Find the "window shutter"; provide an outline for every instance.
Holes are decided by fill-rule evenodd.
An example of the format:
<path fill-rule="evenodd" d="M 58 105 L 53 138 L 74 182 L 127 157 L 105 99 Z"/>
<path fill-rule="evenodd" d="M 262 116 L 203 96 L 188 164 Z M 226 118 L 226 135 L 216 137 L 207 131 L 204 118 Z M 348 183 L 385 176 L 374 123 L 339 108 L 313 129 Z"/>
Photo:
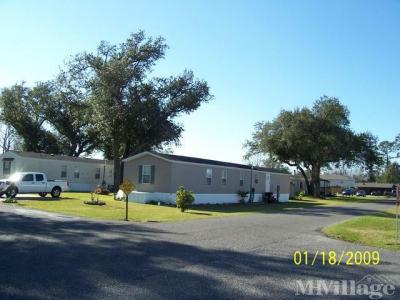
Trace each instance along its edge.
<path fill-rule="evenodd" d="M 154 184 L 155 180 L 155 167 L 153 164 L 151 167 L 151 184 Z"/>
<path fill-rule="evenodd" d="M 142 179 L 143 165 L 139 165 L 139 168 L 138 181 L 140 185 L 142 183 Z"/>

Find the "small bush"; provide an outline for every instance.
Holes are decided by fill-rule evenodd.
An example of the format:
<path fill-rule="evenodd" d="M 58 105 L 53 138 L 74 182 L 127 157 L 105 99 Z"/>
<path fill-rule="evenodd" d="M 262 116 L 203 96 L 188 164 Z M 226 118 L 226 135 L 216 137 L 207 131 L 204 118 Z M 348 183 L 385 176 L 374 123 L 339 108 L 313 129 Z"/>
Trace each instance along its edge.
<path fill-rule="evenodd" d="M 248 191 L 239 190 L 237 193 L 239 196 L 240 197 L 239 202 L 240 204 L 244 204 L 245 203 L 245 199 L 249 193 Z"/>
<path fill-rule="evenodd" d="M 183 212 L 188 209 L 191 204 L 195 201 L 194 195 L 193 195 L 192 191 L 185 190 L 184 187 L 181 186 L 176 193 L 176 204 L 177 208 L 180 208 L 181 212 Z"/>
<path fill-rule="evenodd" d="M 95 200 L 91 200 L 89 201 L 84 201 L 85 204 L 90 205 L 97 205 L 101 206 L 107 204 L 103 201 Z"/>
<path fill-rule="evenodd" d="M 295 199 L 300 200 L 302 200 L 305 195 L 305 192 L 303 191 L 299 191 L 301 192 L 296 193 L 296 195 Z"/>
<path fill-rule="evenodd" d="M 100 201 L 99 198 L 99 194 L 95 193 L 95 191 L 91 193 L 91 200 L 87 201 L 84 201 L 85 204 L 92 205 L 104 205 L 107 204 L 103 201 Z M 95 196 L 96 194 L 96 198 L 95 200 Z"/>

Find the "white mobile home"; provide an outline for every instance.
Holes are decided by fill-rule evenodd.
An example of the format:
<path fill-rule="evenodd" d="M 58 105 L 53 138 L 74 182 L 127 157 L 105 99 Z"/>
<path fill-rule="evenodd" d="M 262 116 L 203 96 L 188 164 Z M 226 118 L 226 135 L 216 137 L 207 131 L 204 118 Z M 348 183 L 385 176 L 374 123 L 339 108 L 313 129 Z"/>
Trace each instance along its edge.
<path fill-rule="evenodd" d="M 97 186 L 105 182 L 106 185 L 113 185 L 113 165 L 111 161 L 59 155 L 54 155 L 41 153 L 29 152 L 8 151 L 0 155 L 1 164 L 0 173 L 0 178 L 7 178 L 12 174 L 16 172 L 42 172 L 46 174 L 50 180 L 57 179 L 63 179 L 69 181 L 70 191 L 91 191 Z"/>

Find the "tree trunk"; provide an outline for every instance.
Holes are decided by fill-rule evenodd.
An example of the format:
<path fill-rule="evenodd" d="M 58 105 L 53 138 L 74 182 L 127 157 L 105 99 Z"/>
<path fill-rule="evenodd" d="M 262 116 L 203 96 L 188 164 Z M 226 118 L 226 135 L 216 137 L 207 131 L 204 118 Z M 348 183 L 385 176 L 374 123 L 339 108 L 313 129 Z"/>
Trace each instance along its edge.
<path fill-rule="evenodd" d="M 320 198 L 320 166 L 318 165 L 313 165 L 311 174 L 313 187 L 313 196 L 319 198 Z"/>
<path fill-rule="evenodd" d="M 117 190 L 120 184 L 120 170 L 121 162 L 119 150 L 120 149 L 119 136 L 118 138 L 115 134 L 114 139 L 114 141 L 112 147 L 113 156 L 114 170 L 114 186 Z"/>
<path fill-rule="evenodd" d="M 312 188 L 309 180 L 308 179 L 307 175 L 304 170 L 304 169 L 299 166 L 297 166 L 297 169 L 301 172 L 303 177 L 305 181 L 307 191 L 306 192 L 307 194 L 311 194 L 313 189 Z"/>

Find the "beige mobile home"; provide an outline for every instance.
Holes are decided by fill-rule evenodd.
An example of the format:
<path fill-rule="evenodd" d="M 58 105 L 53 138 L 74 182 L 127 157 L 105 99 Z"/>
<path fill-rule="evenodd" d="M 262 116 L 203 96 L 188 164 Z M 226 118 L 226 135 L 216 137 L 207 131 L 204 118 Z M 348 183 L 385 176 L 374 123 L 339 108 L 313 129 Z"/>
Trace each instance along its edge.
<path fill-rule="evenodd" d="M 70 191 L 91 191 L 98 185 L 102 184 L 103 180 L 107 184 L 113 184 L 113 166 L 111 162 L 103 160 L 75 157 L 60 155 L 54 155 L 41 153 L 27 152 L 8 151 L 0 155 L 1 164 L 0 177 L 7 178 L 12 174 L 16 172 L 42 172 L 46 174 L 49 179 L 63 179 L 69 181 Z"/>
<path fill-rule="evenodd" d="M 254 201 L 261 201 L 263 192 L 272 192 L 280 202 L 288 201 L 290 188 L 290 174 L 280 170 L 267 168 L 253 167 L 246 165 L 191 157 L 165 154 L 149 151 L 126 158 L 124 162 L 123 178 L 135 183 L 136 190 L 129 195 L 130 200 L 142 203 L 151 200 L 170 202 L 174 202 L 177 189 L 181 186 L 193 191 L 195 195 L 195 203 L 237 203 L 239 198 L 237 194 L 239 190 L 249 191 L 252 177 L 255 193 Z"/>

